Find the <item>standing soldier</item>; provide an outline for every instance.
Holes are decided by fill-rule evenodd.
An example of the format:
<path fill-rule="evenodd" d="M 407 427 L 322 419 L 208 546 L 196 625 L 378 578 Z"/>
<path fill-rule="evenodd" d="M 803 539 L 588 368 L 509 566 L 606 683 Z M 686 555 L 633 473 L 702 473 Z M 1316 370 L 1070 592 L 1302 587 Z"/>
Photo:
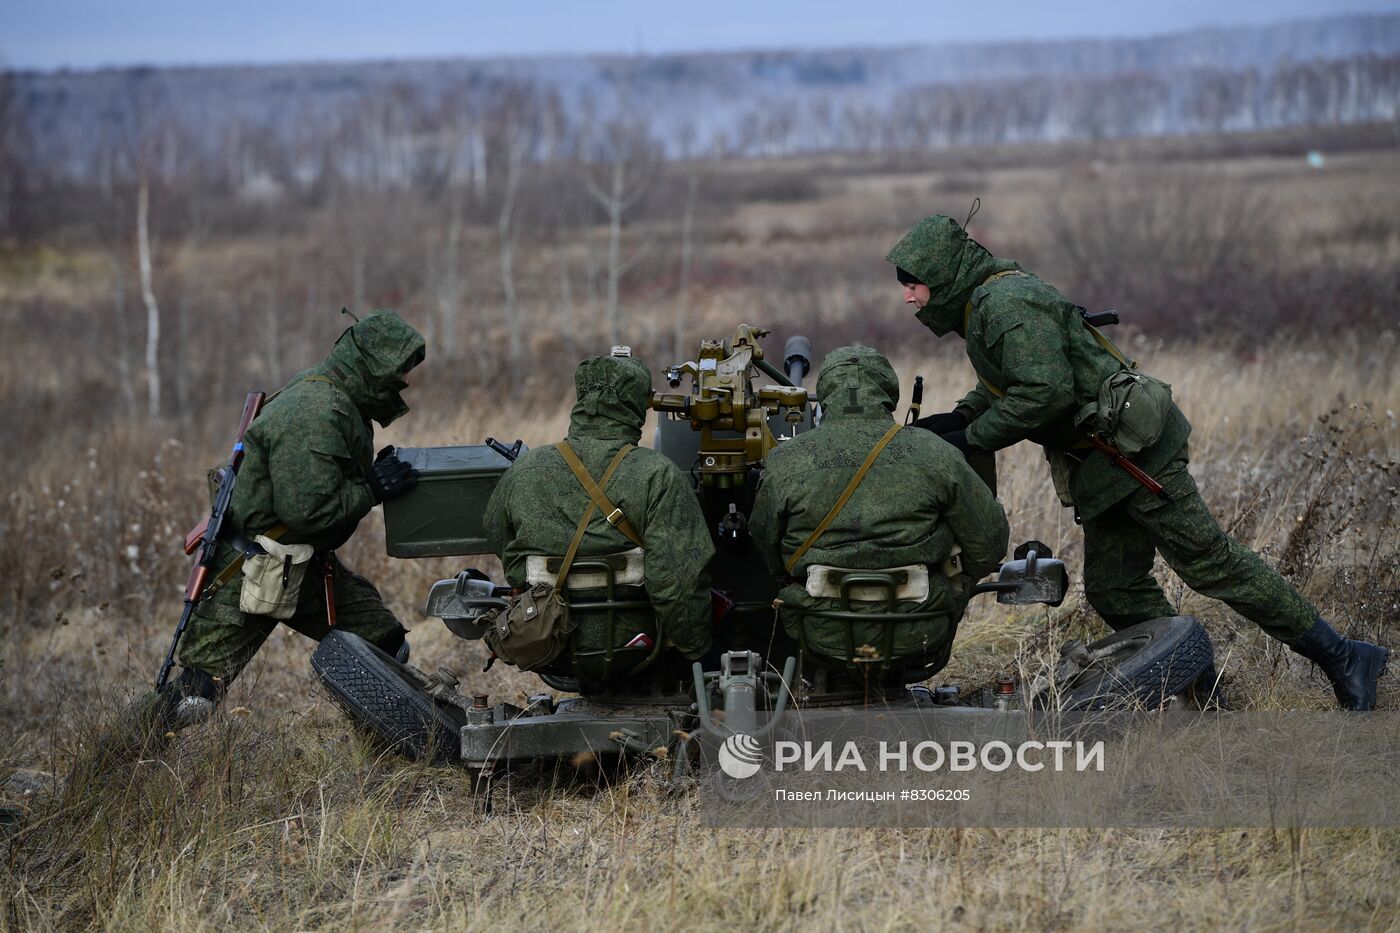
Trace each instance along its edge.
<path fill-rule="evenodd" d="M 638 669 L 653 656 L 652 648 L 673 647 L 691 661 L 704 656 L 712 644 L 711 598 L 706 568 L 715 551 L 693 488 L 682 472 L 659 452 L 638 446 L 651 395 L 651 374 L 644 363 L 626 356 L 588 358 L 575 369 L 576 399 L 565 441 L 526 452 L 505 472 L 487 504 L 484 524 L 492 550 L 500 557 L 508 583 L 522 592 L 545 581 L 552 586 L 562 575 L 572 602 L 602 598 L 597 571 L 570 575 L 574 556 L 581 560 L 609 555 L 617 567 L 618 597 L 640 605 L 616 611 L 615 644 L 606 645 L 604 612 L 573 609 L 568 623 L 578 627 L 570 633 L 541 633 L 555 642 L 545 651 L 534 645 L 537 663 L 527 665 L 599 682 Z M 590 658 L 588 670 L 568 669 L 567 659 L 555 660 L 566 646 L 571 658 Z M 652 637 L 659 630 L 661 645 Z"/>
<path fill-rule="evenodd" d="M 390 310 L 378 309 L 343 332 L 325 361 L 302 372 L 267 402 L 244 436 L 245 453 L 214 565 L 218 571 L 235 565 L 247 543 L 255 538 L 267 553 L 243 564 L 242 570 L 198 604 L 179 647 L 180 675 L 149 706 L 169 728 L 205 719 L 279 622 L 320 641 L 332 623 L 405 660 L 408 648 L 403 628 L 370 582 L 343 566 L 334 554 L 374 505 L 413 488 L 417 474 L 387 448 L 374 458 L 372 419 L 385 427 L 409 410 L 400 395 L 408 386 L 407 373 L 425 359 L 423 336 Z"/>
<path fill-rule="evenodd" d="M 1010 261 L 995 258 L 948 216 L 931 216 L 922 221 L 887 254 L 918 319 L 940 337 L 954 331 L 965 339 L 968 356 L 981 383 L 950 411 L 918 422 L 964 450 L 997 450 L 1027 439 L 1044 447 L 1062 501 L 1074 506 L 1085 530 L 1085 597 L 1112 628 L 1119 629 L 1175 611 L 1150 573 L 1157 552 L 1191 589 L 1222 601 L 1324 670 L 1343 709 L 1372 710 L 1389 651 L 1376 645 L 1340 637 L 1309 602 L 1260 557 L 1225 534 L 1208 511 L 1187 468 L 1190 426 L 1162 384 L 1140 374 L 1121 375 L 1134 367 L 1058 291 Z M 1111 425 L 1117 420 L 1132 428 L 1113 450 Z M 1122 402 L 1136 398 L 1138 409 L 1123 408 Z"/>
<path fill-rule="evenodd" d="M 956 449 L 924 431 L 899 430 L 892 416 L 899 397 L 898 378 L 884 355 L 869 347 L 843 347 L 826 356 L 816 384 L 824 413 L 822 425 L 783 444 L 769 454 L 749 525 L 758 549 L 774 576 L 790 581 L 780 594 L 787 633 L 817 655 L 849 663 L 848 650 L 886 645 L 886 622 L 855 622 L 849 646 L 845 621 L 817 616 L 805 618 L 807 611 L 828 612 L 841 608 L 835 592 L 822 594 L 822 586 L 836 590 L 840 582 L 819 578 L 834 571 L 893 571 L 904 576 L 910 593 L 897 593 L 892 611 L 881 602 L 851 603 L 851 609 L 908 614 L 911 620 L 894 623 L 892 656 L 878 659 L 919 669 L 922 680 L 946 665 L 955 633 L 977 580 L 998 566 L 1008 544 L 1008 526 L 1003 509 Z"/>

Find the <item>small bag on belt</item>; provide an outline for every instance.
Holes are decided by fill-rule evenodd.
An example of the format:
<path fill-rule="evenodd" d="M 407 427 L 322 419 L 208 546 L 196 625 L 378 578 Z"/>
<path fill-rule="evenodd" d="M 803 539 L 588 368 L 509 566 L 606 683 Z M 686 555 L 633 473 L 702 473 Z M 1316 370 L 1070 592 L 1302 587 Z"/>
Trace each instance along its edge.
<path fill-rule="evenodd" d="M 497 657 L 524 670 L 534 670 L 548 665 L 563 652 L 577 623 L 571 617 L 563 596 L 573 561 L 595 509 L 601 509 L 606 519 L 640 547 L 641 540 L 626 516 L 603 492 L 613 474 L 634 445 L 627 444 L 618 451 L 599 482 L 595 483 L 566 441 L 555 445 L 590 498 L 554 582 L 534 582 L 527 591 L 511 598 L 505 607 L 492 610 L 482 619 L 487 625 L 485 641 Z"/>
<path fill-rule="evenodd" d="M 1101 383 L 1096 401 L 1082 407 L 1075 417 L 1076 426 L 1096 434 L 1112 445 L 1125 456 L 1132 457 L 1156 443 L 1161 437 L 1173 404 L 1170 385 L 1149 375 L 1130 369 L 1122 369 L 1112 374 Z"/>
<path fill-rule="evenodd" d="M 550 583 L 537 583 L 524 592 L 511 598 L 506 607 L 491 610 L 483 620 L 487 625 L 485 640 L 497 657 L 524 670 L 534 670 L 549 664 L 563 651 L 576 625 L 558 591 Z"/>
<path fill-rule="evenodd" d="M 242 570 L 244 577 L 240 591 L 239 608 L 246 613 L 266 616 L 280 620 L 290 619 L 295 613 L 301 587 L 314 550 L 311 544 L 282 544 L 264 535 L 259 535 L 254 539 L 264 552 L 245 559 Z"/>

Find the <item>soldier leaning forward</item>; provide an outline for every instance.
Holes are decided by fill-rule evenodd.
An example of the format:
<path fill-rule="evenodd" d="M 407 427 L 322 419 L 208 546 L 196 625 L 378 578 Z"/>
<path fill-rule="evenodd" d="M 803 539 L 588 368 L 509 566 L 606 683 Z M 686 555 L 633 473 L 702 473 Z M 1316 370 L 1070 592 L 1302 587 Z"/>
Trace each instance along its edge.
<path fill-rule="evenodd" d="M 1338 636 L 1309 602 L 1260 557 L 1225 534 L 1208 511 L 1187 468 L 1190 424 L 1170 398 L 1169 387 L 1140 373 L 1059 292 L 1013 262 L 993 257 L 948 216 L 932 216 L 920 222 L 885 258 L 896 266 L 906 302 L 917 306 L 917 318 L 938 336 L 961 334 L 980 384 L 950 411 L 918 422 L 963 449 L 994 451 L 1027 439 L 1044 447 L 1062 500 L 1076 508 L 1085 533 L 1085 592 L 1090 605 L 1116 630 L 1175 611 L 1150 573 L 1157 552 L 1191 589 L 1222 601 L 1325 671 L 1343 708 L 1369 711 L 1375 705 L 1376 683 L 1386 664 L 1387 649 Z M 1146 483 L 1112 460 L 1106 443 L 1146 475 Z"/>
<path fill-rule="evenodd" d="M 405 631 L 369 581 L 345 568 L 333 555 L 376 504 L 410 489 L 417 475 L 387 449 L 374 459 L 372 420 L 386 426 L 408 411 L 400 393 L 408 387 L 406 374 L 425 359 L 423 336 L 391 311 L 380 308 L 346 330 L 323 362 L 302 372 L 268 402 L 244 435 L 245 453 L 227 518 L 238 536 L 264 544 L 270 554 L 242 565 L 244 569 L 198 604 L 179 649 L 180 675 L 164 697 L 163 715 L 175 726 L 206 716 L 279 622 L 318 641 L 328 632 L 326 580 L 330 579 L 335 624 L 406 660 Z M 213 566 L 229 567 L 240 553 L 224 539 Z M 269 599 L 252 567 L 263 564 L 276 595 Z"/>
<path fill-rule="evenodd" d="M 715 551 L 691 483 L 673 463 L 653 450 L 637 447 L 648 409 L 652 378 L 646 365 L 628 357 L 597 357 L 585 360 L 574 371 L 577 395 L 565 441 L 526 452 L 505 472 L 487 504 L 484 523 L 491 549 L 500 557 L 508 583 L 525 597 L 512 624 L 502 613 L 501 632 L 488 633 L 487 642 L 501 658 L 527 669 L 563 675 L 598 684 L 638 672 L 671 646 L 691 660 L 705 655 L 712 643 L 711 603 L 706 568 Z M 558 586 L 568 597 L 567 619 L 552 618 L 547 630 L 536 631 L 529 645 L 523 628 L 512 629 L 535 606 L 548 613 Z M 609 612 L 582 605 L 603 599 L 611 572 L 615 602 L 626 604 L 611 611 L 612 644 L 608 644 Z"/>
<path fill-rule="evenodd" d="M 1002 507 L 953 446 L 924 431 L 899 429 L 892 416 L 900 394 L 897 376 L 884 356 L 869 347 L 844 347 L 826 356 L 816 384 L 825 415 L 820 427 L 784 443 L 769 455 L 750 521 L 753 537 L 772 574 L 789 581 L 780 593 L 782 617 L 787 630 L 812 656 L 837 662 L 837 668 L 874 660 L 923 680 L 946 665 L 954 636 L 976 580 L 997 567 L 1008 543 L 1008 524 Z M 848 571 L 886 571 L 899 586 L 892 604 L 883 590 L 846 587 L 848 603 L 841 605 L 841 580 Z M 858 619 L 860 613 L 892 612 L 910 616 L 897 624 L 857 621 L 823 614 L 846 608 Z"/>

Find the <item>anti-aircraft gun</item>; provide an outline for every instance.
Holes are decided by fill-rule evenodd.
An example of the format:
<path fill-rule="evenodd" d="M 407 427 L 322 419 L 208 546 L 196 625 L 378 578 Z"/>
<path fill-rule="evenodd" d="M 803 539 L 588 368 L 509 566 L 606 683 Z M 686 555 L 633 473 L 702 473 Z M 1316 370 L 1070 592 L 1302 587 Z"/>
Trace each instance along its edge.
<path fill-rule="evenodd" d="M 729 341 L 702 339 L 696 360 L 675 364 L 663 372 L 668 389 L 678 389 L 689 380 L 689 393 L 653 392 L 651 407 L 665 416 L 657 429 L 656 449 L 690 473 L 719 547 L 726 550 L 745 550 L 747 518 L 756 485 L 757 474 L 770 451 L 782 440 L 812 426 L 810 394 L 800 384 L 810 365 L 810 342 L 799 336 L 788 341 L 786 373 L 767 362 L 760 341 L 769 331 L 744 323 Z M 798 371 L 795 383 L 791 376 L 795 366 Z"/>
<path fill-rule="evenodd" d="M 461 762 L 480 776 L 512 763 L 608 752 L 659 755 L 683 763 L 692 734 L 720 740 L 737 732 L 758 736 L 779 722 L 786 707 L 870 703 L 868 693 L 850 693 L 797 669 L 804 653 L 778 618 L 774 599 L 781 587 L 752 546 L 747 525 L 763 464 L 774 448 L 815 425 L 818 401 L 802 385 L 812 366 L 812 344 L 800 336 L 787 340 L 781 370 L 767 359 L 760 341 L 769 331 L 745 323 L 727 340 L 703 339 L 695 358 L 663 369 L 664 389 L 653 393 L 649 404 L 660 416 L 653 447 L 690 475 L 718 549 L 708 571 L 715 591 L 715 638 L 720 663 L 689 668 L 658 663 L 644 668 L 650 679 L 603 689 L 540 672 L 546 685 L 575 697 L 534 694 L 522 705 L 464 689 L 448 667 L 430 676 L 400 663 L 352 635 L 332 631 L 312 658 L 317 674 L 352 718 L 410 754 Z M 493 442 L 481 445 L 398 450 L 399 457 L 421 472 L 416 491 L 386 503 L 385 524 L 390 557 L 487 554 L 482 517 L 488 497 L 521 448 Z M 1153 620 L 1176 641 L 1119 633 L 1087 648 L 1083 670 L 1057 672 L 1055 681 L 1094 703 L 1103 692 L 1156 691 L 1156 663 L 1205 637 L 1193 620 Z M 425 611 L 465 640 L 482 638 L 486 613 L 505 604 L 512 592 L 473 568 L 432 586 Z M 995 593 L 999 602 L 1059 604 L 1068 583 L 1064 565 L 1040 542 L 1026 542 L 993 580 L 977 585 L 975 592 Z M 958 687 L 908 687 L 900 680 L 881 703 L 918 708 L 959 703 Z M 1112 676 L 1099 658 L 1111 658 L 1116 671 L 1143 668 L 1141 683 Z M 607 556 L 589 562 L 591 571 L 611 576 Z M 1164 664 L 1176 677 L 1183 665 Z"/>

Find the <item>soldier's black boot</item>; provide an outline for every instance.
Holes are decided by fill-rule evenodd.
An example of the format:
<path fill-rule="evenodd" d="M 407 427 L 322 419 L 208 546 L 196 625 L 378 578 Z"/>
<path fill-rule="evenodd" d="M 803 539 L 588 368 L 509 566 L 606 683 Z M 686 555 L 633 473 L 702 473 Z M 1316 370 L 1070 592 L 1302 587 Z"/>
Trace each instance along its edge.
<path fill-rule="evenodd" d="M 1332 683 L 1339 705 L 1344 709 L 1358 711 L 1371 711 L 1375 707 L 1378 678 L 1385 672 L 1389 650 L 1367 642 L 1343 638 L 1325 621 L 1319 618 L 1305 634 L 1290 646 L 1293 651 L 1317 664 Z"/>
<path fill-rule="evenodd" d="M 407 664 L 410 656 L 410 649 L 406 630 L 401 630 L 379 645 L 380 649 L 391 656 L 400 664 Z"/>
<path fill-rule="evenodd" d="M 176 700 L 170 713 L 170 730 L 174 731 L 206 721 L 212 716 L 215 708 L 222 699 L 226 685 L 201 670 L 190 668 L 182 668 L 175 685 Z"/>

